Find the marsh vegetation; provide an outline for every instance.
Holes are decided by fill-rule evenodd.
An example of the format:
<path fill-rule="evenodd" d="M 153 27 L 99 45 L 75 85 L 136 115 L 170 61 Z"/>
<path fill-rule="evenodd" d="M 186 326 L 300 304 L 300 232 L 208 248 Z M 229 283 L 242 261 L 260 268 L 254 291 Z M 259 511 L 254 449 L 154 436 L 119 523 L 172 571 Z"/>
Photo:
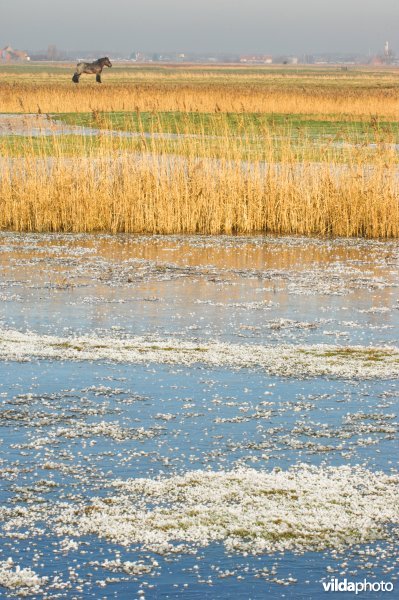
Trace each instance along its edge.
<path fill-rule="evenodd" d="M 1 139 L 0 228 L 21 231 L 242 234 L 259 232 L 332 236 L 397 237 L 399 233 L 397 122 L 399 91 L 395 72 L 388 69 L 345 72 L 331 69 L 223 68 L 116 67 L 101 90 L 87 82 L 75 89 L 66 83 L 67 66 L 40 71 L 34 68 L 2 68 L 0 74 L 0 111 L 12 113 L 39 113 L 43 135 L 32 135 L 28 126 L 16 132 L 3 130 Z"/>
<path fill-rule="evenodd" d="M 85 598 L 278 598 L 319 597 L 323 582 L 335 577 L 396 581 L 399 515 L 397 453 L 399 426 L 397 415 L 399 366 L 398 329 L 398 85 L 395 71 L 271 68 L 113 67 L 102 86 L 83 81 L 76 87 L 70 80 L 71 66 L 0 67 L 0 332 L 0 432 L 1 438 L 0 597 Z"/>

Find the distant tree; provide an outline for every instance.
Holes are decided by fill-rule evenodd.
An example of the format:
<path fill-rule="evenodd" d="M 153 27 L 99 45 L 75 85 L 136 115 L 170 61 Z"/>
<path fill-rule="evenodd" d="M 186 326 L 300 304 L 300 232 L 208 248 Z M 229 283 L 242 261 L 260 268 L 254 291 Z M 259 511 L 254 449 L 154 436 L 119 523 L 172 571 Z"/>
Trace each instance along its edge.
<path fill-rule="evenodd" d="M 50 60 L 57 60 L 58 56 L 58 51 L 56 45 L 52 44 L 48 46 L 47 55 L 47 59 Z"/>

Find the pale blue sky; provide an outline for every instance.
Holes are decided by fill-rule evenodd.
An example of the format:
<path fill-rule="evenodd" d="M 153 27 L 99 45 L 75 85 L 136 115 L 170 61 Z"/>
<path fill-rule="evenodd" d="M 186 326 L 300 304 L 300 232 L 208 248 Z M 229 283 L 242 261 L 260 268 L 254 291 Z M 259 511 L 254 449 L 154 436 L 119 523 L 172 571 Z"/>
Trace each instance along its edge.
<path fill-rule="evenodd" d="M 307 53 L 327 51 L 358 52 L 377 51 L 382 49 L 385 40 L 389 40 L 392 47 L 399 52 L 399 0 L 140 0 L 0 0 L 0 46 L 9 43 L 17 48 L 33 50 L 45 49 L 51 43 L 63 49 L 111 49 L 125 51 L 141 50 L 158 52 L 167 51 L 181 51 L 291 53 Z"/>

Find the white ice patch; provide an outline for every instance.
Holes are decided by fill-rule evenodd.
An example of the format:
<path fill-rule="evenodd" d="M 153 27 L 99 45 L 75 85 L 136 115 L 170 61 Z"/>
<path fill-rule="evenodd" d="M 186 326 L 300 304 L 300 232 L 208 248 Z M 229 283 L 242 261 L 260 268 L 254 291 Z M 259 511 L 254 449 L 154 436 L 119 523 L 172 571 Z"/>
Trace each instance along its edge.
<path fill-rule="evenodd" d="M 330 376 L 335 377 L 368 379 L 372 378 L 393 379 L 399 378 L 399 348 L 395 346 L 344 346 L 319 344 L 315 345 L 275 345 L 231 344 L 214 341 L 184 341 L 180 339 L 137 336 L 128 338 L 114 337 L 83 336 L 75 337 L 60 337 L 0 329 L 0 360 L 13 361 L 27 361 L 34 359 L 82 361 L 100 361 L 126 363 L 143 363 L 176 364 L 190 366 L 199 363 L 212 367 L 248 368 L 263 369 L 272 374 L 295 377 Z"/>

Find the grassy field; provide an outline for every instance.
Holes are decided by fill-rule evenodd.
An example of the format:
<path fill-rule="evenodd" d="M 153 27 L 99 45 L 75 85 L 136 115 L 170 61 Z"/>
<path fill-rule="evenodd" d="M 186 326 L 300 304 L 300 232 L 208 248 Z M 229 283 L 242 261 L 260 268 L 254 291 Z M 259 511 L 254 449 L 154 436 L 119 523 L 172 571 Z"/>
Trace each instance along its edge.
<path fill-rule="evenodd" d="M 58 113 L 57 118 L 67 124 L 121 131 L 187 134 L 221 135 L 225 134 L 239 136 L 251 134 L 255 136 L 270 136 L 311 137 L 315 139 L 328 136 L 341 140 L 379 140 L 390 135 L 395 142 L 399 139 L 399 122 L 372 117 L 361 120 L 341 120 L 339 115 L 327 115 L 325 119 L 317 115 L 288 114 L 274 113 L 214 113 L 180 112 L 171 111 L 167 112 L 99 112 L 94 111 L 86 113 Z"/>
<path fill-rule="evenodd" d="M 77 87 L 70 80 L 74 65 L 37 65 L 0 67 L 0 112 L 47 115 L 49 135 L 39 136 L 3 131 L 0 141 L 2 172 L 0 183 L 0 228 L 35 231 L 91 231 L 181 233 L 251 233 L 260 231 L 285 234 L 390 237 L 399 236 L 398 153 L 399 80 L 395 69 L 354 69 L 346 72 L 336 68 L 157 66 L 116 66 L 105 71 L 101 87 L 86 76 Z M 59 122 L 66 127 L 85 126 L 99 131 L 94 135 L 83 135 L 77 128 L 60 135 Z"/>

